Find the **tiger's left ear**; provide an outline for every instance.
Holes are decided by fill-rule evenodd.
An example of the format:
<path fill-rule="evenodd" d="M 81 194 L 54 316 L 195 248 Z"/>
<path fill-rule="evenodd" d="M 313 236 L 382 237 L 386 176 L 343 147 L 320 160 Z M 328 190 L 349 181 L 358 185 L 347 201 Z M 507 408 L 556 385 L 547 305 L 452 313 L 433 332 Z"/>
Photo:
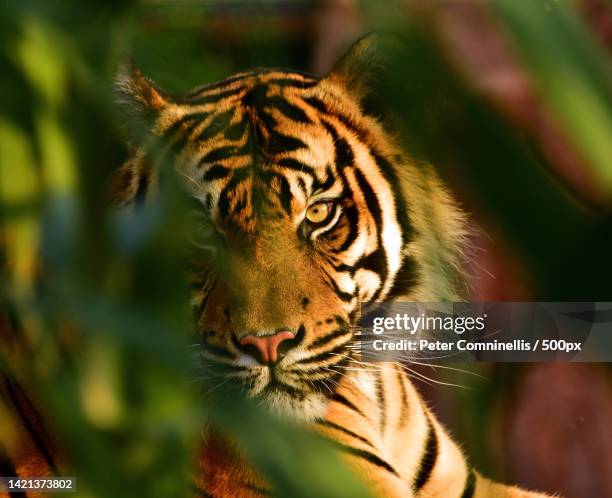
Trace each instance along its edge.
<path fill-rule="evenodd" d="M 373 32 L 359 39 L 337 63 L 326 78 L 332 79 L 341 84 L 360 99 L 374 93 L 382 82 L 394 71 L 394 65 L 401 61 L 406 46 L 404 40 L 398 35 L 387 32 Z"/>
<path fill-rule="evenodd" d="M 115 89 L 116 99 L 126 112 L 129 126 L 134 133 L 140 138 L 148 134 L 156 118 L 170 103 L 170 98 L 149 79 L 142 74 L 131 58 L 127 58 L 120 63 L 115 80 Z"/>

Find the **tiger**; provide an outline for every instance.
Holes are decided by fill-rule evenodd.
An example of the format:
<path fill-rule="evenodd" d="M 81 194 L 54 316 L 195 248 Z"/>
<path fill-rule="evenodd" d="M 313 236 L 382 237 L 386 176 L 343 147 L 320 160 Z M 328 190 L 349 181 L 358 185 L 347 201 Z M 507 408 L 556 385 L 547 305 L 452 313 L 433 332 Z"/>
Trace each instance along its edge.
<path fill-rule="evenodd" d="M 351 346 L 357 341 L 360 311 L 366 303 L 399 301 L 434 302 L 463 300 L 466 294 L 465 256 L 470 230 L 467 217 L 431 165 L 413 158 L 381 116 L 365 109 L 371 80 L 384 70 L 380 34 L 370 34 L 357 41 L 326 76 L 275 68 L 245 71 L 177 96 L 161 90 L 130 61 L 121 65 L 116 80 L 117 99 L 132 121 L 139 123 L 138 144 L 130 158 L 118 169 L 113 181 L 113 204 L 126 211 L 154 201 L 162 175 L 153 155 L 165 150 L 184 191 L 196 204 L 198 227 L 190 283 L 201 364 L 217 372 L 270 412 L 292 420 L 334 442 L 346 462 L 374 496 L 393 498 L 544 498 L 548 495 L 488 480 L 472 466 L 418 392 L 403 366 L 393 363 L 362 364 Z M 204 437 L 193 496 L 250 498 L 275 494 L 266 481 L 229 445 Z"/>

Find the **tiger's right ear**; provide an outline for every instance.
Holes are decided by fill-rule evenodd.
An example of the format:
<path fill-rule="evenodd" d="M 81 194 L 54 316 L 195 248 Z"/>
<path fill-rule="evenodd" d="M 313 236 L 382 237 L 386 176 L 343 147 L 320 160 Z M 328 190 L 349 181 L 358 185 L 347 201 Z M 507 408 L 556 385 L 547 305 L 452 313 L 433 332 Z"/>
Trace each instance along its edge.
<path fill-rule="evenodd" d="M 169 104 L 169 98 L 149 79 L 142 74 L 131 58 L 126 58 L 120 62 L 115 80 L 115 90 L 116 100 L 125 110 L 130 130 L 140 139 L 148 134 L 156 118 Z"/>
<path fill-rule="evenodd" d="M 405 57 L 406 46 L 404 41 L 398 34 L 382 31 L 377 31 L 366 35 L 355 42 L 344 56 L 337 62 L 332 70 L 327 76 L 339 82 L 360 99 L 365 98 L 377 91 L 377 87 L 381 81 L 385 81 L 392 77 L 398 61 Z"/>

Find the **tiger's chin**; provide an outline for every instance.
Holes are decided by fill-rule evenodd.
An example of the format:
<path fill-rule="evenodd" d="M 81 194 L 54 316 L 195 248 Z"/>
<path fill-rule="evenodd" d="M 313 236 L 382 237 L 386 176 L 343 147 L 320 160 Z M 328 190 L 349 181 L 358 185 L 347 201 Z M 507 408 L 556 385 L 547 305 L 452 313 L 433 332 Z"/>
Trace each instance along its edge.
<path fill-rule="evenodd" d="M 258 399 L 264 407 L 276 415 L 285 418 L 300 422 L 311 422 L 324 417 L 327 408 L 328 400 L 326 397 L 318 393 L 306 393 L 302 396 L 298 397 L 282 391 L 271 391 L 264 396 Z"/>
<path fill-rule="evenodd" d="M 278 382 L 270 382 L 262 391 L 256 394 L 251 394 L 248 396 L 253 398 L 267 410 L 280 417 L 289 419 L 300 422 L 310 422 L 324 417 L 328 403 L 328 398 L 322 394 L 317 392 L 296 390 Z"/>

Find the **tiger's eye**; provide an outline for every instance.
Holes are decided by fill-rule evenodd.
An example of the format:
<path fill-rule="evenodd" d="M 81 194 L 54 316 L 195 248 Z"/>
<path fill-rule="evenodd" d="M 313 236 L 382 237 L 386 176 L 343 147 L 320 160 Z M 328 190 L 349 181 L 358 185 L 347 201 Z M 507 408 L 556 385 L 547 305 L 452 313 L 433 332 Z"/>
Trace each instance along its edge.
<path fill-rule="evenodd" d="M 314 204 L 307 209 L 305 217 L 311 223 L 316 224 L 324 222 L 329 216 L 331 211 L 332 202 L 319 202 Z"/>

